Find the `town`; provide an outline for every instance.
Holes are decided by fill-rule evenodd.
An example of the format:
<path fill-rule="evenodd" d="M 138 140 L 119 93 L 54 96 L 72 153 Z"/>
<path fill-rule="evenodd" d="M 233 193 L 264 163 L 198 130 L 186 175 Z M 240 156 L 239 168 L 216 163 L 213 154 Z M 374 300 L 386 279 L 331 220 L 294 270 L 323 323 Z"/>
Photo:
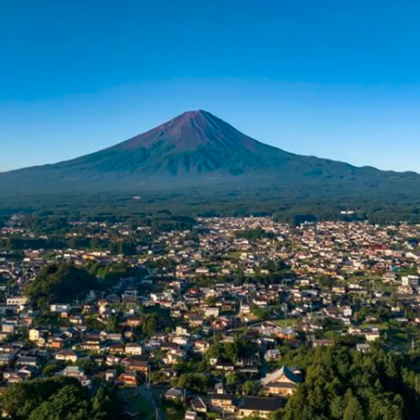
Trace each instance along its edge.
<path fill-rule="evenodd" d="M 36 232 L 24 223 L 22 214 L 14 214 L 1 228 L 0 271 L 0 352 L 1 394 L 16 383 L 59 376 L 75 378 L 87 389 L 95 388 L 99 382 L 115 385 L 124 406 L 124 418 L 184 420 L 231 418 L 276 418 L 304 383 L 308 373 L 305 365 L 295 364 L 304 351 L 320 351 L 344 342 L 355 352 L 364 355 L 378 348 L 401 354 L 415 354 L 420 348 L 419 240 L 420 226 L 401 224 L 379 226 L 363 222 L 305 222 L 295 226 L 275 222 L 271 217 L 197 218 L 193 227 L 155 231 L 152 226 L 121 222 L 76 220 L 65 227 L 59 240 L 47 234 Z M 113 245 L 107 249 L 99 245 L 104 241 Z M 53 246 L 64 238 L 65 245 Z"/>

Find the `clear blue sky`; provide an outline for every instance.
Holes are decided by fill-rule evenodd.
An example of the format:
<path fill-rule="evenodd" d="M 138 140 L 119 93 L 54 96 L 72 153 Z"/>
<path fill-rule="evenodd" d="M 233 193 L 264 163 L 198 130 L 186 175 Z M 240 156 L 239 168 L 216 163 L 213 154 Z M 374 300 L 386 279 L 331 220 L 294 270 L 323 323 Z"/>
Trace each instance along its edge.
<path fill-rule="evenodd" d="M 76 0 L 1 0 L 0 5 L 0 171 L 36 164 L 55 162 L 91 152 L 122 141 L 169 119 L 186 110 L 205 109 L 227 121 L 254 138 L 293 152 L 337 159 L 360 165 L 370 164 L 385 169 L 420 171 L 420 2 L 415 0 Z"/>

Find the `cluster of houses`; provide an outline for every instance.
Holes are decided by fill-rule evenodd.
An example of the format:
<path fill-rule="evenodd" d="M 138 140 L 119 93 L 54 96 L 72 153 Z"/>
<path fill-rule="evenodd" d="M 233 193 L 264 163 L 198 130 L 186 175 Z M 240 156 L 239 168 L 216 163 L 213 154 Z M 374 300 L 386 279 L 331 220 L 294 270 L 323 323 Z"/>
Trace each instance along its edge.
<path fill-rule="evenodd" d="M 324 222 L 293 227 L 263 218 L 203 218 L 197 220 L 199 232 L 194 238 L 191 231 L 161 232 L 149 245 L 137 244 L 137 255 L 126 256 L 84 249 L 26 249 L 20 259 L 12 252 L 0 251 L 0 359 L 3 386 L 50 374 L 75 377 L 85 386 L 91 386 L 96 376 L 124 387 L 138 387 L 149 382 L 155 373 L 169 386 L 164 398 L 171 400 L 188 399 L 190 407 L 185 419 L 194 420 L 198 414 L 213 411 L 241 418 L 255 415 L 266 418 L 281 407 L 305 378 L 300 368 L 282 365 L 282 353 L 286 345 L 293 349 L 307 341 L 315 347 L 332 345 L 333 341 L 328 334 L 328 322 L 341 326 L 341 333 L 358 336 L 358 351 L 369 351 L 370 343 L 381 338 L 378 315 L 369 311 L 377 305 L 385 307 L 390 320 L 400 325 L 420 323 L 419 258 L 417 239 L 420 229 L 416 226 L 374 226 L 367 223 Z M 64 261 L 81 266 L 92 262 L 106 267 L 122 262 L 145 273 L 138 277 L 119 278 L 106 292 L 93 291 L 77 302 L 55 302 L 50 305 L 50 320 L 40 325 L 39 315 L 25 296 L 24 290 L 44 265 Z M 176 367 L 181 363 L 205 357 L 217 333 L 220 343 L 232 342 L 237 334 L 249 334 L 257 352 L 234 362 L 215 357 L 208 360 L 210 371 L 221 383 L 203 395 L 192 395 L 170 385 L 178 374 Z M 129 227 L 123 224 L 79 222 L 70 227 L 66 237 L 80 237 L 85 227 L 88 236 L 94 231 L 97 239 L 135 237 L 136 232 L 150 232 L 150 227 Z M 259 384 L 259 394 L 247 396 L 226 393 L 226 377 L 233 372 L 238 373 Z M 165 310 L 167 325 L 152 332 L 144 331 L 145 315 L 157 309 Z M 18 225 L 19 218 L 1 230 L 3 240 L 12 235 L 34 237 L 33 233 Z"/>

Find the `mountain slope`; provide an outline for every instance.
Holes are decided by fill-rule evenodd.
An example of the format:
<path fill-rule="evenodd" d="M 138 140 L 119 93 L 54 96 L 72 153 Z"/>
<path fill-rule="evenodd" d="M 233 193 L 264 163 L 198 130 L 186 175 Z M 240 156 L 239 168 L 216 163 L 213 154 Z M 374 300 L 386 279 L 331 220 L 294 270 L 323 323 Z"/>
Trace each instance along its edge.
<path fill-rule="evenodd" d="M 249 183 L 250 181 L 292 185 L 299 188 L 305 185 L 325 185 L 337 188 L 361 188 L 402 189 L 418 188 L 420 184 L 420 176 L 413 173 L 386 172 L 367 167 L 358 168 L 348 164 L 325 159 L 296 155 L 261 143 L 243 134 L 222 120 L 205 111 L 192 111 L 183 114 L 166 123 L 117 145 L 83 157 L 55 164 L 29 168 L 0 174 L 0 192 L 9 192 L 60 191 L 64 189 L 71 191 L 121 189 L 132 189 L 147 185 L 182 185 L 186 183 L 201 184 L 219 182 Z"/>

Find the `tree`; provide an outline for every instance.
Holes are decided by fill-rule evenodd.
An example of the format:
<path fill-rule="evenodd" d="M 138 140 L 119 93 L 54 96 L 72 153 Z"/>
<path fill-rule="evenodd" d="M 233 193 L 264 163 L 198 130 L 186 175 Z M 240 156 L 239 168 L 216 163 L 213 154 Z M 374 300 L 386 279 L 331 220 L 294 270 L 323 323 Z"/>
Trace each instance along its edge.
<path fill-rule="evenodd" d="M 93 275 L 89 274 L 85 269 L 77 268 L 73 265 L 66 263 L 62 264 L 55 264 L 46 266 L 40 271 L 35 280 L 28 284 L 25 290 L 25 294 L 29 299 L 33 305 L 48 312 L 50 303 L 70 303 L 80 296 L 85 294 L 89 291 L 98 287 L 98 283 Z"/>
<path fill-rule="evenodd" d="M 366 419 L 363 413 L 363 409 L 357 397 L 353 396 L 349 399 L 349 400 L 346 407 L 344 411 L 343 420 L 364 420 Z"/>
<path fill-rule="evenodd" d="M 105 328 L 107 332 L 114 333 L 118 331 L 118 326 L 119 328 L 118 321 L 118 317 L 116 316 L 112 316 L 109 320 Z"/>
<path fill-rule="evenodd" d="M 210 385 L 211 381 L 208 375 L 201 373 L 184 373 L 186 374 L 181 374 L 179 378 L 175 380 L 174 385 L 180 388 L 184 388 L 193 393 L 203 394 L 207 393 L 208 388 Z"/>
<path fill-rule="evenodd" d="M 256 395 L 260 392 L 261 388 L 261 384 L 259 382 L 253 381 L 246 381 L 242 386 L 242 394 L 247 396 L 250 395 Z"/>
<path fill-rule="evenodd" d="M 268 319 L 270 315 L 270 313 L 268 309 L 260 307 L 260 306 L 253 304 L 252 304 L 250 308 L 252 314 L 258 318 L 261 319 Z"/>
<path fill-rule="evenodd" d="M 145 335 L 152 336 L 156 333 L 157 329 L 157 319 L 156 315 L 152 314 L 146 314 L 143 318 L 141 327 L 142 331 Z"/>
<path fill-rule="evenodd" d="M 110 387 L 100 387 L 95 395 L 91 398 L 87 388 L 83 387 L 77 379 L 63 377 L 53 377 L 55 378 L 31 380 L 8 387 L 1 397 L 2 408 L 6 411 L 12 420 L 112 420 L 120 417 L 122 412 L 122 406 L 114 389 Z"/>

